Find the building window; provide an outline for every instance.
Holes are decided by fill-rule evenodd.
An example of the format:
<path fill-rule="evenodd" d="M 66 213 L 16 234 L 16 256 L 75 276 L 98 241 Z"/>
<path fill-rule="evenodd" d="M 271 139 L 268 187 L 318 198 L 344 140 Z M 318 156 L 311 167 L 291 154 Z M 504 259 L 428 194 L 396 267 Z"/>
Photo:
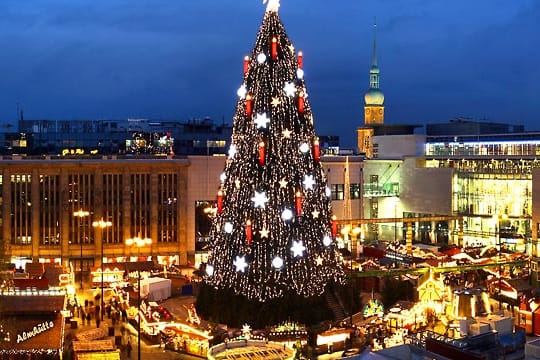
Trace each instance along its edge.
<path fill-rule="evenodd" d="M 332 194 L 332 200 L 343 200 L 344 198 L 344 184 L 332 184 L 331 190 Z"/>
<path fill-rule="evenodd" d="M 40 209 L 39 213 L 40 217 L 40 245 L 53 246 L 60 246 L 60 216 L 62 207 L 60 201 L 60 193 L 59 189 L 60 177 L 57 175 L 40 175 L 39 192 L 40 190 Z"/>
<path fill-rule="evenodd" d="M 151 224 L 150 221 L 150 196 L 151 192 L 150 185 L 150 174 L 144 173 L 146 174 L 132 174 L 130 181 L 131 192 L 130 195 L 131 211 L 130 218 L 131 225 L 130 232 L 131 236 L 149 237 Z"/>
<path fill-rule="evenodd" d="M 361 197 L 361 188 L 360 184 L 350 184 L 350 199 L 360 199 Z"/>
<path fill-rule="evenodd" d="M 90 174 L 70 174 L 68 177 L 68 186 L 65 200 L 67 203 L 71 214 L 72 214 L 80 210 L 87 211 L 91 213 L 94 211 L 94 177 Z M 71 244 L 94 244 L 93 232 L 91 228 L 91 222 L 90 215 L 82 217 L 70 216 L 69 221 L 71 232 Z"/>
<path fill-rule="evenodd" d="M 123 243 L 123 214 L 124 214 L 122 205 L 123 203 L 123 178 L 122 174 L 103 174 L 103 205 L 104 217 L 106 221 L 112 221 L 113 226 L 103 229 L 103 240 L 105 244 L 116 244 Z"/>
<path fill-rule="evenodd" d="M 158 237 L 158 242 L 177 242 L 176 230 L 178 226 L 178 194 L 177 192 L 178 174 L 159 174 L 158 189 L 158 221 L 157 225 Z"/>
<path fill-rule="evenodd" d="M 215 215 L 217 210 L 217 206 L 216 202 L 212 200 L 206 201 L 195 201 L 195 251 L 205 251 L 210 240 L 209 236 L 212 224 L 212 220 Z"/>
<path fill-rule="evenodd" d="M 31 208 L 31 200 L 32 196 L 31 189 L 31 175 L 19 174 L 21 175 L 11 175 L 11 236 L 11 243 L 15 245 L 31 245 L 32 241 L 31 232 L 32 223 Z"/>

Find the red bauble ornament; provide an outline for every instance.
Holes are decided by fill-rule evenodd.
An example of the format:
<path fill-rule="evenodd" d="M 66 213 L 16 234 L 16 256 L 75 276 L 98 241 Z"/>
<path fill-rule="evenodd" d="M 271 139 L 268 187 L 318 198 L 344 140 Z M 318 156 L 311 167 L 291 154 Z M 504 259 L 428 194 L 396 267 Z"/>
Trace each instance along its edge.
<path fill-rule="evenodd" d="M 298 68 L 301 69 L 303 68 L 303 55 L 302 51 L 299 51 L 298 54 L 297 60 L 298 64 Z"/>

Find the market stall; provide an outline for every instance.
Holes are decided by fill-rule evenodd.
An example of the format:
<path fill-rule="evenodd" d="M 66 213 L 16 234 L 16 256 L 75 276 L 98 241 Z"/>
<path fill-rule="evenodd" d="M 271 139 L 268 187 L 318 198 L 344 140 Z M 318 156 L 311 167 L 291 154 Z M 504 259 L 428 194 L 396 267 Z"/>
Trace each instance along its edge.
<path fill-rule="evenodd" d="M 123 280 L 125 271 L 119 267 L 115 264 L 105 264 L 103 271 L 103 280 L 102 277 L 101 267 L 96 267 L 92 268 L 91 273 L 92 285 L 95 287 L 101 287 L 102 281 L 104 286 L 107 287 L 114 283 L 122 282 Z"/>
<path fill-rule="evenodd" d="M 346 342 L 350 339 L 351 335 L 352 329 L 348 328 L 333 328 L 317 335 L 316 346 L 317 344 L 317 352 L 320 353 L 328 352 L 329 353 L 334 352 L 340 350 L 344 350 L 346 347 Z"/>
<path fill-rule="evenodd" d="M 107 360 L 120 360 L 120 351 L 116 348 L 113 337 L 108 339 L 104 339 L 88 341 L 73 341 L 73 349 L 75 356 L 75 360 L 96 360 L 100 359 Z"/>
<path fill-rule="evenodd" d="M 164 307 L 154 302 L 149 302 L 141 301 L 140 309 L 136 307 L 131 307 L 127 309 L 127 317 L 129 322 L 133 324 L 136 328 L 139 321 L 141 322 L 140 326 L 142 334 L 153 342 L 158 342 L 160 331 L 164 326 L 169 324 L 174 321 L 172 314 Z"/>
<path fill-rule="evenodd" d="M 268 340 L 276 342 L 284 343 L 289 346 L 291 346 L 299 341 L 302 346 L 307 345 L 308 338 L 308 334 L 306 326 L 304 325 L 289 321 L 277 325 L 269 328 L 268 331 Z"/>
<path fill-rule="evenodd" d="M 63 346 L 65 321 L 62 312 L 65 300 L 65 294 L 56 290 L 24 291 L 8 291 L 0 293 L 1 315 L 6 328 L 1 329 L 2 335 L 0 342 L 0 360 L 22 358 L 29 360 L 57 360 L 61 359 Z"/>
<path fill-rule="evenodd" d="M 425 304 L 419 303 L 412 303 L 404 301 L 400 301 L 389 309 L 384 318 L 387 324 L 387 327 L 391 333 L 400 333 L 402 329 L 409 331 L 415 331 L 426 326 L 427 320 L 426 312 L 428 312 L 428 308 L 426 308 Z"/>
<path fill-rule="evenodd" d="M 161 331 L 161 335 L 166 348 L 206 358 L 212 336 L 207 333 L 209 332 L 202 331 L 186 324 L 176 323 L 164 326 Z"/>
<path fill-rule="evenodd" d="M 141 297 L 150 301 L 160 301 L 169 298 L 171 295 L 171 279 L 168 279 L 156 277 L 150 277 L 145 279 L 141 279 L 140 282 L 141 290 L 140 288 Z"/>

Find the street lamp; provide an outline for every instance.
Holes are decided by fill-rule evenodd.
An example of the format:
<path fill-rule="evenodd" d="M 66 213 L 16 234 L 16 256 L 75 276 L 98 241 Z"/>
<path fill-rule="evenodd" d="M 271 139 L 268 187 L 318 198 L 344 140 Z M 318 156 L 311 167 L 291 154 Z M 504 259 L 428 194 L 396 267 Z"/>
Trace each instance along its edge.
<path fill-rule="evenodd" d="M 504 214 L 496 216 L 496 226 L 495 230 L 496 234 L 495 233 L 498 246 L 498 273 L 499 277 L 498 284 L 499 311 L 501 311 L 502 307 L 502 300 L 501 296 L 502 288 L 502 272 L 501 259 L 502 251 L 501 242 L 500 229 L 501 219 L 504 220 L 508 220 L 508 216 L 505 212 Z"/>
<path fill-rule="evenodd" d="M 103 235 L 103 230 L 108 227 L 112 227 L 112 222 L 108 221 L 104 221 L 102 217 L 99 221 L 94 221 L 91 225 L 95 228 L 99 227 L 101 230 L 101 312 L 100 310 L 101 316 L 101 321 L 103 321 L 104 298 L 104 271 L 103 260 L 104 256 L 103 245 L 104 240 Z"/>
<path fill-rule="evenodd" d="M 360 239 L 359 238 L 362 231 L 363 230 L 359 227 L 356 227 L 352 229 L 352 234 L 354 235 L 355 239 L 354 238 L 355 244 L 355 259 L 357 259 L 360 257 L 359 254 Z"/>
<path fill-rule="evenodd" d="M 81 239 L 80 235 L 79 237 L 80 251 L 80 288 L 83 289 L 83 258 L 82 245 L 82 241 L 84 238 L 85 233 L 84 232 L 84 227 L 83 230 L 83 238 Z M 73 212 L 73 216 L 78 218 L 78 223 L 80 229 L 82 217 L 83 218 L 90 215 L 90 213 L 81 209 L 77 211 Z"/>
<path fill-rule="evenodd" d="M 140 269 L 138 266 L 137 269 L 138 293 L 138 313 L 137 311 L 138 317 L 138 359 L 142 358 L 141 357 L 141 317 L 140 313 L 141 301 L 140 273 Z M 137 237 L 126 239 L 125 244 L 128 246 L 133 247 L 133 246 L 137 247 L 137 253 L 138 255 L 137 262 L 140 255 L 140 248 L 146 245 L 150 245 L 152 243 L 152 239 L 148 238 L 142 238 L 138 235 Z"/>

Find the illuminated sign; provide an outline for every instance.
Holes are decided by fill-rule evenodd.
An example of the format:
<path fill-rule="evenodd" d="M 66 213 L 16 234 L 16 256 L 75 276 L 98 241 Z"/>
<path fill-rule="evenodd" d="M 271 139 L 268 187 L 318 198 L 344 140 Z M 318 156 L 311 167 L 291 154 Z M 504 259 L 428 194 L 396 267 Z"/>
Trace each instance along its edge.
<path fill-rule="evenodd" d="M 17 335 L 17 343 L 20 343 L 40 334 L 41 333 L 46 331 L 49 330 L 54 327 L 54 325 L 53 321 L 46 321 L 44 322 L 39 324 L 35 326 L 30 330 L 28 331 L 24 331 L 20 334 Z"/>
<path fill-rule="evenodd" d="M 63 149 L 62 152 L 62 156 L 75 155 L 84 155 L 85 153 L 84 149 L 77 148 L 75 149 Z"/>

